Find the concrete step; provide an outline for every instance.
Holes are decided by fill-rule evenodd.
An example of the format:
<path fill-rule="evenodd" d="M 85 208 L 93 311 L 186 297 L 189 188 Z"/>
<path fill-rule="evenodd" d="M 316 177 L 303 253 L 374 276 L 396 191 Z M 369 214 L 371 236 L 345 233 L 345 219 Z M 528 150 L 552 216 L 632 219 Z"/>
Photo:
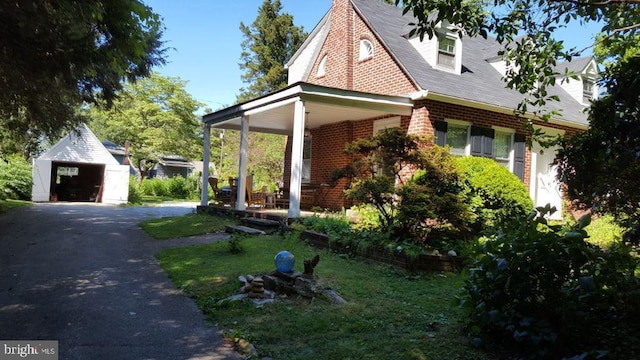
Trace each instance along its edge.
<path fill-rule="evenodd" d="M 259 218 L 251 217 L 248 217 L 241 219 L 242 224 L 243 223 L 263 229 L 270 228 L 278 228 L 280 225 L 280 221 Z"/>
<path fill-rule="evenodd" d="M 241 225 L 231 226 L 233 225 L 229 225 L 225 227 L 225 232 L 230 233 L 236 233 L 252 235 L 263 235 L 267 234 L 264 231 L 254 228 L 246 226 Z"/>
<path fill-rule="evenodd" d="M 279 221 L 259 218 L 247 217 L 240 220 L 246 226 L 262 230 L 269 234 L 277 232 L 280 226 L 281 225 Z"/>

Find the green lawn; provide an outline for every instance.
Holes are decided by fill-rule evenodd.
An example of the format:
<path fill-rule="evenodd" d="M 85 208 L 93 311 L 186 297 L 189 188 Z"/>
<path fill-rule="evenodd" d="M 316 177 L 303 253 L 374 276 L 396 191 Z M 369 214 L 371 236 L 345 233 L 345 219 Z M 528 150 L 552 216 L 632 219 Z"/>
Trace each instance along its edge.
<path fill-rule="evenodd" d="M 224 230 L 226 225 L 234 225 L 239 223 L 238 218 L 226 217 L 215 217 L 204 214 L 190 214 L 185 216 L 175 217 L 166 217 L 148 220 L 140 223 L 139 226 L 152 237 L 158 239 L 167 239 L 191 236 L 218 232 Z"/>
<path fill-rule="evenodd" d="M 450 304 L 464 280 L 460 274 L 413 274 L 388 266 L 376 266 L 312 248 L 291 236 L 286 238 L 275 235 L 245 238 L 241 242 L 246 251 L 239 254 L 230 254 L 228 242 L 164 250 L 156 255 L 161 265 L 177 286 L 192 296 L 209 319 L 231 337 L 243 338 L 254 344 L 261 356 L 270 356 L 276 359 L 489 359 L 495 358 L 469 346 L 460 326 L 461 312 Z M 283 299 L 258 309 L 250 302 L 229 302 L 224 299 L 238 292 L 241 284 L 237 279 L 239 275 L 268 273 L 274 270 L 273 259 L 279 250 L 290 250 L 296 257 L 296 270 L 302 271 L 302 260 L 320 254 L 320 260 L 315 272 L 320 283 L 337 291 L 348 301 L 347 305 L 336 305 L 323 298 L 299 300 Z"/>
<path fill-rule="evenodd" d="M 32 204 L 30 201 L 12 200 L 0 200 L 0 214 L 7 212 L 15 208 L 29 206 Z"/>

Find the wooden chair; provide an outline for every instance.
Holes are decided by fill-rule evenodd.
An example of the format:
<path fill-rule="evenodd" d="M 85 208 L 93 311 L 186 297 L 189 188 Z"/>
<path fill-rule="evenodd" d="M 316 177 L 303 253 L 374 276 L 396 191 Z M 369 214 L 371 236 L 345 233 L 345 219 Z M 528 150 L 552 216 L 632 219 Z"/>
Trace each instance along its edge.
<path fill-rule="evenodd" d="M 248 207 L 257 206 L 261 208 L 265 208 L 266 204 L 267 188 L 265 185 L 260 191 L 255 191 L 253 188 L 253 175 L 247 176 L 246 181 L 247 205 Z"/>
<path fill-rule="evenodd" d="M 218 196 L 217 195 L 219 191 L 218 184 L 218 179 L 214 177 L 209 177 L 208 180 L 208 182 L 211 187 L 213 191 L 214 196 Z"/>

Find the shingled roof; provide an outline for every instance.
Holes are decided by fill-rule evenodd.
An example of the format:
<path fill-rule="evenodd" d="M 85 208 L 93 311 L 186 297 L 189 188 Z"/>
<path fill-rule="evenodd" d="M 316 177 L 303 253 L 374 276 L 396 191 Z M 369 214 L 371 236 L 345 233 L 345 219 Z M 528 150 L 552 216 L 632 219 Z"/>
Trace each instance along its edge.
<path fill-rule="evenodd" d="M 432 68 L 410 43 L 407 35 L 410 29 L 409 23 L 417 21 L 410 13 L 403 15 L 401 8 L 378 1 L 370 0 L 352 0 L 356 11 L 370 27 L 382 43 L 392 54 L 418 86 L 432 94 L 436 94 L 503 108 L 515 109 L 524 97 L 517 91 L 506 88 L 506 83 L 502 81 L 502 76 L 490 63 L 488 59 L 495 58 L 501 47 L 495 38 L 469 37 L 462 37 L 462 74 L 455 74 Z M 547 109 L 562 111 L 561 119 L 584 127 L 588 124 L 584 105 L 577 101 L 560 87 L 549 89 L 549 95 L 558 95 L 560 102 L 548 102 Z M 568 68 L 575 68 L 587 63 L 591 58 L 575 59 Z"/>

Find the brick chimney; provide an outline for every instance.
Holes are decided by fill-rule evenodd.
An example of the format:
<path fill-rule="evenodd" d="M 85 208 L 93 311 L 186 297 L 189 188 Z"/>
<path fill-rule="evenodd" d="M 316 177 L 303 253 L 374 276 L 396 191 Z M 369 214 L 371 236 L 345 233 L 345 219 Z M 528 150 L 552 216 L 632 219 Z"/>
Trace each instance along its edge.
<path fill-rule="evenodd" d="M 351 0 L 332 0 L 331 19 L 331 29 L 328 38 L 330 42 L 329 51 L 328 66 L 332 69 L 331 72 L 340 75 L 331 86 L 348 89 L 353 89 L 353 64 L 354 48 L 353 29 L 355 16 Z"/>

